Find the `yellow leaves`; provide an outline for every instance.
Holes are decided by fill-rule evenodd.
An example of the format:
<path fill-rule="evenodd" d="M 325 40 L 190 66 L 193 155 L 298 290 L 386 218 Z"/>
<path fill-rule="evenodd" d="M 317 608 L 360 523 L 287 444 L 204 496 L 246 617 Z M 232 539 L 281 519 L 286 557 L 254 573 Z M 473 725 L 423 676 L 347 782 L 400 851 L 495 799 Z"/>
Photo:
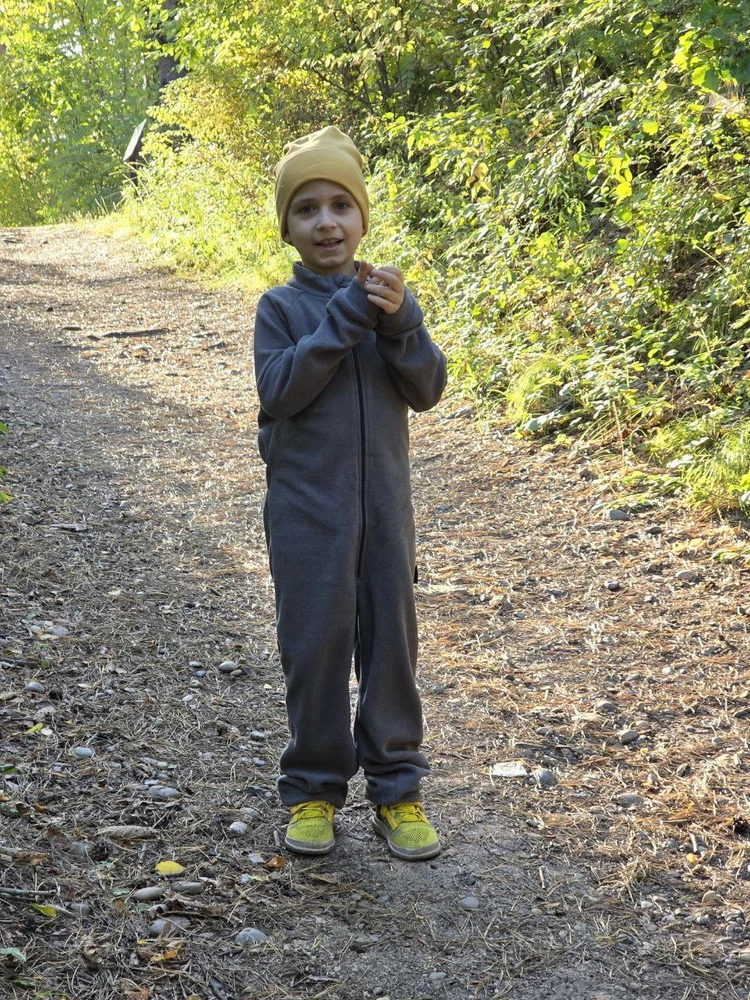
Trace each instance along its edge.
<path fill-rule="evenodd" d="M 160 963 L 174 960 L 179 958 L 180 952 L 185 943 L 184 940 L 180 939 L 170 943 L 169 947 L 164 952 L 154 955 L 151 959 L 151 963 Z"/>
<path fill-rule="evenodd" d="M 685 541 L 676 543 L 672 545 L 671 550 L 675 555 L 688 557 L 697 555 L 707 544 L 706 539 L 701 537 L 696 537 Z"/>
<path fill-rule="evenodd" d="M 32 903 L 32 908 L 43 916 L 54 920 L 57 916 L 57 911 L 55 905 Z"/>
<path fill-rule="evenodd" d="M 285 863 L 284 857 L 280 855 L 275 855 L 265 863 L 264 867 L 269 870 L 280 870 L 284 867 Z"/>
<path fill-rule="evenodd" d="M 155 866 L 156 873 L 166 876 L 179 875 L 185 871 L 184 866 L 174 861 L 168 860 L 159 862 Z"/>
<path fill-rule="evenodd" d="M 657 122 L 650 120 L 642 122 L 641 127 L 642 131 L 647 135 L 655 135 L 659 130 L 659 126 Z"/>

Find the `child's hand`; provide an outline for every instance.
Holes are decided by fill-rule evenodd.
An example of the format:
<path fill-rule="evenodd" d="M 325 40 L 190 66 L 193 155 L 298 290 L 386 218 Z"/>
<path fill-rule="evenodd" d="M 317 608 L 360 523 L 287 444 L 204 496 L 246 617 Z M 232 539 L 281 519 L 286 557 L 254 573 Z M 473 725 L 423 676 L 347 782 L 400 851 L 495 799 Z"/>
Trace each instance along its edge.
<path fill-rule="evenodd" d="M 403 303 L 405 294 L 405 285 L 402 273 L 397 267 L 385 266 L 378 268 L 367 265 L 369 270 L 365 284 L 369 300 L 390 314 L 396 313 Z"/>

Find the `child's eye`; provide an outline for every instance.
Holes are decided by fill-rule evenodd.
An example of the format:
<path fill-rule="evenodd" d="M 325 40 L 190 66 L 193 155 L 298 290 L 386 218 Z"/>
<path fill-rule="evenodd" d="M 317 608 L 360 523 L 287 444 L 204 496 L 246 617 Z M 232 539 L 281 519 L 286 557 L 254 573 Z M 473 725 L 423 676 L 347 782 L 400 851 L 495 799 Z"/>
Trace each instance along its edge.
<path fill-rule="evenodd" d="M 339 209 L 345 209 L 349 207 L 349 202 L 343 199 L 336 202 L 336 208 Z"/>

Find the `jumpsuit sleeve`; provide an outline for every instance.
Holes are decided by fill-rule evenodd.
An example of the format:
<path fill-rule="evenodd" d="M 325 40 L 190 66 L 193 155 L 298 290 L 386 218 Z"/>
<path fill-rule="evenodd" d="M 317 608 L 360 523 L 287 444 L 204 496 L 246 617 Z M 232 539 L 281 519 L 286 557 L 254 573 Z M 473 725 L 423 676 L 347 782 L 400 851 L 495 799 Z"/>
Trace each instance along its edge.
<path fill-rule="evenodd" d="M 386 363 L 393 383 L 412 409 L 418 412 L 428 410 L 437 404 L 445 387 L 447 375 L 445 357 L 432 340 L 424 325 L 422 310 L 407 288 L 402 306 L 393 314 L 381 313 L 376 326 L 378 351 Z"/>
<path fill-rule="evenodd" d="M 380 310 L 368 301 L 364 287 L 353 281 L 333 295 L 327 304 L 326 316 L 313 332 L 303 336 L 295 343 L 286 317 L 270 296 L 264 295 L 258 303 L 254 336 L 254 356 L 257 388 L 262 409 L 276 420 L 296 415 L 312 403 L 333 377 L 341 361 L 375 324 Z"/>

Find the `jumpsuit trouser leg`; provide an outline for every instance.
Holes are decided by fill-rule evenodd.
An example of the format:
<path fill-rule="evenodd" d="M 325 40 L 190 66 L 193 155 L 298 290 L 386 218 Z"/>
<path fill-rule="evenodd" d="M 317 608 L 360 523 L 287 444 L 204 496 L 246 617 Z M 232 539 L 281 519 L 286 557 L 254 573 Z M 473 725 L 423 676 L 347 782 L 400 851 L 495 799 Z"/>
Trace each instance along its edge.
<path fill-rule="evenodd" d="M 354 561 L 343 552 L 337 561 L 335 551 L 329 550 L 324 560 L 318 551 L 305 557 L 298 554 L 281 556 L 274 550 L 273 573 L 276 589 L 277 635 L 286 688 L 286 703 L 290 734 L 289 742 L 281 757 L 281 773 L 278 787 L 282 802 L 288 806 L 313 799 L 324 799 L 339 808 L 345 803 L 348 782 L 357 770 L 356 753 L 352 736 L 349 687 L 356 626 L 356 594 Z"/>
<path fill-rule="evenodd" d="M 418 640 L 414 591 L 413 544 L 383 544 L 377 529 L 369 532 L 362 562 L 362 573 L 357 582 L 358 621 L 356 662 L 359 685 L 359 699 L 354 727 L 358 761 L 366 776 L 368 799 L 383 805 L 420 799 L 420 779 L 429 773 L 429 764 L 420 749 L 423 733 L 422 709 L 415 678 Z"/>

